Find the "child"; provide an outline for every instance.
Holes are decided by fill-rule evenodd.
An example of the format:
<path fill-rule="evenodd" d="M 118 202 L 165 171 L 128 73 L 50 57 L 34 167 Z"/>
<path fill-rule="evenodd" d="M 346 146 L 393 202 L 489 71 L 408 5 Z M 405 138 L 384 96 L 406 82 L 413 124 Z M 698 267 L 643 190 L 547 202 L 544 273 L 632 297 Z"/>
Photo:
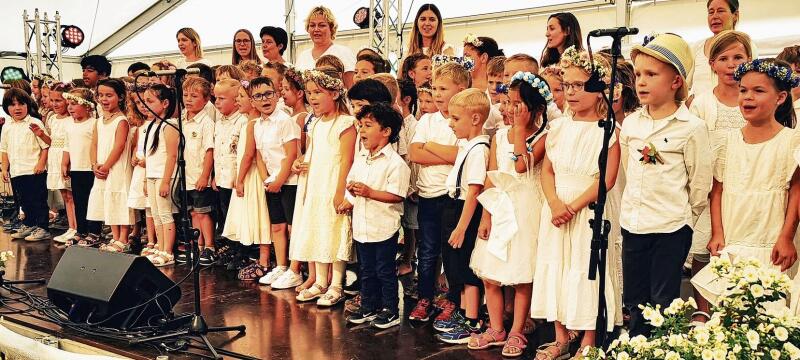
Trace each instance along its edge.
<path fill-rule="evenodd" d="M 419 225 L 417 220 L 418 212 L 418 201 L 416 183 L 419 167 L 410 161 L 410 156 L 406 154 L 401 156 L 411 170 L 408 193 L 404 200 L 402 221 L 403 231 L 403 253 L 399 260 L 398 275 L 403 276 L 413 272 L 412 264 L 416 262 L 416 240 L 418 236 Z M 398 148 L 408 149 L 413 138 L 417 122 L 415 115 L 418 109 L 418 94 L 413 80 L 409 79 L 398 80 L 400 92 L 399 104 L 402 110 L 403 120 L 398 143 Z"/>
<path fill-rule="evenodd" d="M 130 251 L 128 243 L 129 227 L 133 222 L 133 212 L 127 205 L 128 193 L 131 178 L 130 153 L 130 125 L 124 114 L 125 109 L 126 89 L 124 83 L 117 79 L 103 79 L 98 82 L 97 98 L 102 110 L 102 116 L 96 122 L 91 158 L 96 179 L 93 184 L 89 199 L 89 206 L 87 212 L 87 220 L 100 221 L 111 227 L 113 239 L 100 249 L 116 252 Z M 84 245 L 91 246 L 98 244 L 100 240 L 95 238 L 90 233 Z"/>
<path fill-rule="evenodd" d="M 622 196 L 620 220 L 623 239 L 623 264 L 624 302 L 631 315 L 630 326 L 631 337 L 649 333 L 639 305 L 650 304 L 665 308 L 680 295 L 682 268 L 691 245 L 693 228 L 708 202 L 708 193 L 711 187 L 711 153 L 707 128 L 702 120 L 691 114 L 682 102 L 687 96 L 686 74 L 693 66 L 691 51 L 684 40 L 673 34 L 663 34 L 656 37 L 645 46 L 635 46 L 631 53 L 636 71 L 636 88 L 643 108 L 627 117 L 620 133 L 620 145 L 626 148 L 626 187 Z"/>
<path fill-rule="evenodd" d="M 597 199 L 599 169 L 597 160 L 602 147 L 604 134 L 597 122 L 605 119 L 608 108 L 602 94 L 584 91 L 584 86 L 594 67 L 605 83 L 611 82 L 609 66 L 602 57 L 594 56 L 594 63 L 589 62 L 587 52 L 580 53 L 570 46 L 562 55 L 561 62 L 566 99 L 569 104 L 567 116 L 551 121 L 545 145 L 546 151 L 542 169 L 542 187 L 547 206 L 542 207 L 538 237 L 537 256 L 532 293 L 539 295 L 532 298 L 531 316 L 555 322 L 555 341 L 541 346 L 537 353 L 537 359 L 563 358 L 569 354 L 569 345 L 578 338 L 578 331 L 585 331 L 578 354 L 588 347 L 594 347 L 598 299 L 598 280 L 588 280 L 592 231 L 588 224 L 594 213 L 587 206 Z M 604 295 L 607 305 L 608 327 L 604 330 L 611 331 L 621 314 L 616 305 L 618 292 L 612 279 L 617 264 L 610 254 Z M 614 135 L 609 145 L 605 184 L 609 190 L 613 189 L 618 171 L 620 153 L 619 146 Z M 609 212 L 613 201 L 609 198 L 604 218 L 615 219 L 615 214 Z"/>
<path fill-rule="evenodd" d="M 496 56 L 491 58 L 487 64 L 488 91 L 489 93 L 492 105 L 494 106 L 500 103 L 497 90 L 498 85 L 504 84 L 504 79 L 503 75 L 504 69 L 505 56 Z"/>
<path fill-rule="evenodd" d="M 800 71 L 800 45 L 795 45 L 784 48 L 781 53 L 777 57 L 776 59 L 784 61 L 790 64 L 792 70 L 796 73 Z M 794 99 L 793 106 L 795 113 L 795 119 L 800 118 L 800 86 L 791 90 L 792 99 Z"/>
<path fill-rule="evenodd" d="M 505 83 L 509 83 L 511 78 L 518 72 L 529 72 L 533 74 L 539 74 L 539 65 L 536 59 L 526 54 L 519 53 L 511 56 L 506 59 L 504 63 L 504 70 L 503 75 Z"/>
<path fill-rule="evenodd" d="M 320 69 L 307 71 L 304 75 L 307 95 L 316 116 L 309 127 L 309 148 L 307 153 L 297 159 L 293 165 L 294 171 L 303 173 L 302 186 L 298 189 L 293 240 L 290 245 L 290 259 L 313 262 L 316 269 L 315 283 L 298 294 L 297 301 L 308 301 L 316 299 L 319 306 L 333 306 L 343 299 L 343 279 L 345 266 L 351 255 L 350 220 L 343 212 L 345 181 L 353 160 L 356 138 L 354 123 L 355 119 L 349 115 L 344 96 L 344 84 L 335 69 L 324 67 Z M 333 273 L 330 288 L 328 284 L 328 271 L 332 262 Z M 318 234 L 325 234 L 322 238 Z"/>
<path fill-rule="evenodd" d="M 774 269 L 786 272 L 792 268 L 797 259 L 797 251 L 793 242 L 797 225 L 797 208 L 789 203 L 790 194 L 796 191 L 800 185 L 800 173 L 793 155 L 800 144 L 800 134 L 789 126 L 795 121 L 789 93 L 800 84 L 800 79 L 792 71 L 789 64 L 779 60 L 769 59 L 759 59 L 739 66 L 734 77 L 739 83 L 739 105 L 747 124 L 740 130 L 732 130 L 719 135 L 719 143 L 714 170 L 714 181 L 711 197 L 712 236 L 708 246 L 712 256 L 719 256 L 722 250 L 735 258 L 755 258 L 766 266 L 772 265 Z"/>
<path fill-rule="evenodd" d="M 260 118 L 249 114 L 261 113 L 253 106 L 251 95 L 254 86 L 268 82 L 268 78 L 258 77 L 258 83 L 254 79 L 254 84 L 243 82 L 239 90 L 239 98 L 240 110 L 247 111 L 248 115 L 246 124 L 241 127 L 238 138 L 240 142 L 236 149 L 237 171 L 235 182 L 236 196 L 232 196 L 229 211 L 238 215 L 226 217 L 222 236 L 246 246 L 258 245 L 259 251 L 259 257 L 257 262 L 250 264 L 241 269 L 237 276 L 240 281 L 255 281 L 265 276 L 269 265 L 269 246 L 272 242 L 268 217 L 267 200 L 264 193 L 262 182 L 266 175 L 266 169 L 257 152 L 257 140 L 260 136 L 259 131 L 256 127 Z M 271 85 L 268 91 L 273 91 Z M 271 102 L 272 110 L 275 104 Z"/>
<path fill-rule="evenodd" d="M 150 110 L 146 108 L 144 103 L 139 99 L 139 95 L 144 96 L 144 90 L 138 88 L 134 91 L 142 92 L 133 96 L 135 104 L 133 111 L 144 120 L 136 130 L 133 141 L 137 144 L 131 158 L 131 164 L 134 168 L 132 174 L 131 183 L 128 198 L 128 206 L 135 211 L 145 211 L 145 223 L 147 235 L 147 242 L 141 251 L 140 255 L 146 257 L 156 252 L 157 239 L 156 235 L 154 219 L 150 210 L 144 190 L 143 184 L 146 179 L 146 167 L 144 142 L 145 142 L 150 125 L 155 119 L 155 115 Z"/>
<path fill-rule="evenodd" d="M 562 71 L 560 67 L 556 64 L 543 68 L 540 75 L 545 79 L 552 91 L 552 94 L 554 98 L 554 103 L 562 113 L 565 109 L 565 101 L 564 90 L 562 86 L 563 80 L 561 73 Z M 621 121 L 622 117 L 617 119 Z"/>
<path fill-rule="evenodd" d="M 70 115 L 68 111 L 69 105 L 62 95 L 64 91 L 70 91 L 70 86 L 64 83 L 57 83 L 52 86 L 49 91 L 49 96 L 50 102 L 53 112 L 47 123 L 51 137 L 51 145 L 48 156 L 48 168 L 51 169 L 48 173 L 48 190 L 58 190 L 62 198 L 67 216 L 69 227 L 63 234 L 54 237 L 53 240 L 60 243 L 64 243 L 75 236 L 77 231 L 76 212 L 68 174 L 63 174 L 60 170 L 64 150 L 66 147 L 66 133 L 68 130 L 68 124 L 71 123 Z M 87 112 L 90 113 L 95 109 L 90 107 Z"/>
<path fill-rule="evenodd" d="M 51 140 L 36 112 L 32 111 L 36 106 L 33 98 L 21 89 L 13 88 L 5 91 L 2 103 L 3 110 L 10 115 L 10 119 L 5 122 L 0 140 L 0 162 L 1 174 L 4 182 L 10 182 L 13 189 L 18 198 L 21 209 L 25 214 L 23 224 L 11 237 L 15 239 L 24 239 L 28 241 L 40 241 L 50 238 L 48 227 L 47 189 L 46 184 L 47 175 L 46 170 L 48 151 Z"/>
<path fill-rule="evenodd" d="M 417 116 L 420 120 L 422 116 L 428 114 L 434 114 L 439 111 L 433 99 L 433 89 L 430 83 L 427 82 L 417 88 L 418 94 L 419 107 L 419 111 Z"/>
<path fill-rule="evenodd" d="M 219 83 L 221 80 L 230 79 L 236 80 L 238 81 L 245 80 L 247 76 L 239 67 L 232 65 L 222 65 L 216 69 L 215 74 L 215 78 Z"/>
<path fill-rule="evenodd" d="M 173 252 L 176 231 L 173 216 L 176 209 L 173 204 L 172 189 L 172 180 L 175 174 L 179 136 L 173 120 L 167 118 L 175 109 L 173 90 L 163 85 L 158 84 L 150 87 L 144 94 L 145 104 L 155 113 L 156 118 L 148 127 L 145 136 L 144 148 L 145 154 L 145 174 L 146 178 L 144 192 L 148 200 L 150 216 L 153 218 L 156 230 L 158 250 L 152 252 L 147 258 L 157 267 L 173 265 L 175 261 Z"/>
<path fill-rule="evenodd" d="M 477 197 L 484 209 L 478 234 L 480 240 L 476 243 L 470 263 L 471 268 L 483 281 L 486 292 L 486 301 L 489 312 L 490 326 L 481 334 L 469 339 L 468 349 L 479 350 L 505 343 L 502 354 L 508 357 L 521 356 L 527 343 L 522 331 L 530 309 L 531 295 L 531 283 L 534 277 L 537 241 L 539 226 L 539 214 L 543 197 L 539 180 L 545 147 L 546 107 L 553 97 L 544 79 L 536 75 L 528 73 L 518 73 L 512 79 L 509 90 L 514 116 L 512 128 L 497 130 L 490 150 L 489 165 L 484 193 Z M 514 286 L 514 319 L 507 341 L 503 321 L 504 304 L 502 286 Z M 511 201 L 510 206 L 504 205 L 501 199 L 504 193 Z M 509 228 L 509 216 L 514 225 Z"/>
<path fill-rule="evenodd" d="M 464 48 L 464 55 L 474 59 L 476 65 L 471 69 L 472 83 L 472 87 L 485 91 L 490 91 L 488 80 L 488 64 L 491 59 L 498 56 L 504 56 L 503 50 L 499 48 L 497 42 L 493 39 L 489 37 L 478 37 L 472 34 L 467 34 L 463 42 Z"/>
<path fill-rule="evenodd" d="M 365 79 L 375 74 L 382 73 L 387 73 L 387 69 L 385 67 L 385 61 L 381 57 L 370 54 L 363 54 L 358 57 L 355 66 L 355 71 L 353 79 L 354 83 L 360 80 Z"/>
<path fill-rule="evenodd" d="M 347 92 L 348 99 L 353 109 L 354 113 L 359 113 L 362 107 L 377 102 L 392 103 L 392 97 L 387 87 L 379 81 L 374 79 L 365 79 L 355 83 L 353 87 Z M 356 149 L 361 149 L 360 141 Z"/>
<path fill-rule="evenodd" d="M 353 224 L 353 235 L 356 245 L 360 269 L 361 293 L 361 309 L 348 317 L 347 321 L 356 324 L 371 322 L 372 326 L 382 329 L 386 329 L 400 324 L 398 288 L 398 282 L 395 264 L 403 200 L 408 190 L 410 170 L 404 161 L 390 145 L 390 142 L 397 142 L 402 121 L 401 115 L 387 103 L 378 102 L 363 106 L 357 117 L 361 123 L 359 134 L 364 147 L 367 151 L 358 154 L 347 177 L 347 191 L 343 208 L 352 208 Z"/>
<path fill-rule="evenodd" d="M 249 81 L 256 77 L 261 76 L 262 68 L 260 64 L 253 60 L 243 60 L 237 65 L 241 71 L 245 74 L 245 78 L 243 80 Z"/>
<path fill-rule="evenodd" d="M 406 78 L 411 79 L 416 87 L 419 87 L 431 80 L 432 74 L 432 61 L 430 57 L 420 52 L 421 53 L 414 53 L 406 57 L 403 62 L 401 72 L 398 77 L 401 79 Z"/>
<path fill-rule="evenodd" d="M 221 115 L 215 124 L 214 131 L 214 172 L 214 178 L 212 182 L 212 188 L 219 192 L 220 211 L 222 216 L 217 222 L 220 230 L 224 227 L 234 184 L 234 180 L 238 174 L 237 167 L 236 153 L 239 140 L 239 135 L 241 128 L 248 120 L 239 113 L 236 99 L 241 85 L 239 81 L 231 79 L 226 79 L 217 82 L 214 88 L 215 106 Z"/>
<path fill-rule="evenodd" d="M 304 83 L 301 72 L 295 68 L 290 66 L 287 69 L 282 80 L 281 95 L 281 99 L 290 111 L 289 114 L 301 130 L 305 128 L 306 123 L 309 116 L 306 106 L 308 105 L 304 90 Z M 305 131 L 301 131 L 299 146 L 300 153 L 304 153 L 306 145 L 306 136 Z"/>
<path fill-rule="evenodd" d="M 200 251 L 198 261 L 201 266 L 209 266 L 214 264 L 218 261 L 214 241 L 214 224 L 210 214 L 213 210 L 214 193 L 210 186 L 211 173 L 213 168 L 214 150 L 214 124 L 204 109 L 210 98 L 211 92 L 211 84 L 203 78 L 195 77 L 186 79 L 183 88 L 183 100 L 185 111 L 183 129 L 185 140 L 184 157 L 186 161 L 186 189 L 189 202 L 188 206 L 192 220 L 192 227 L 199 230 L 198 247 Z M 187 252 L 183 252 L 176 257 L 177 262 L 187 262 Z"/>
<path fill-rule="evenodd" d="M 417 183 L 419 199 L 418 217 L 421 237 L 417 239 L 418 255 L 419 300 L 414 309 L 409 315 L 409 320 L 428 321 L 433 311 L 432 303 L 435 289 L 435 283 L 439 273 L 437 262 L 442 252 L 441 247 L 445 240 L 441 220 L 445 205 L 451 200 L 447 193 L 446 181 L 458 152 L 457 139 L 447 120 L 450 116 L 448 105 L 454 95 L 470 87 L 471 79 L 468 71 L 461 65 L 454 63 L 446 63 L 434 69 L 434 101 L 439 111 L 422 117 L 417 125 L 409 149 L 410 161 L 420 165 Z M 447 321 L 455 310 L 455 303 L 461 297 L 456 293 L 449 297 L 448 302 L 436 320 Z M 429 148 L 437 148 L 448 154 L 444 155 L 430 152 Z M 445 331 L 450 328 L 439 327 Z"/>

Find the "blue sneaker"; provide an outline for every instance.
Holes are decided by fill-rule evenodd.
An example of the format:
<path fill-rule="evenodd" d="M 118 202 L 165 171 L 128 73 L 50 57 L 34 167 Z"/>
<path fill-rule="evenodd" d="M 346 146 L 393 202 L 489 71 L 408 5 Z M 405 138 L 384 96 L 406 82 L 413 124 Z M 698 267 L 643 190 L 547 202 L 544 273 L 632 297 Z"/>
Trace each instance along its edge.
<path fill-rule="evenodd" d="M 436 339 L 442 342 L 450 344 L 468 344 L 471 334 L 480 332 L 480 326 L 473 327 L 468 324 L 465 319 L 464 322 L 460 324 L 450 331 L 436 335 Z"/>
<path fill-rule="evenodd" d="M 447 332 L 451 331 L 457 327 L 461 324 L 466 320 L 464 316 L 457 310 L 451 312 L 450 317 L 446 319 L 438 319 L 434 320 L 433 324 L 433 328 L 437 331 L 442 332 Z"/>

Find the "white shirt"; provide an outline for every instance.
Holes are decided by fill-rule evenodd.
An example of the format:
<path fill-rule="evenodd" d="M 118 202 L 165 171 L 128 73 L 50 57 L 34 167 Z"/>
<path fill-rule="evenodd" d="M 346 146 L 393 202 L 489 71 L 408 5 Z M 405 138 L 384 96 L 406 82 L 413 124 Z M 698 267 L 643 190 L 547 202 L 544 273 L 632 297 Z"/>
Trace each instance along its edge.
<path fill-rule="evenodd" d="M 204 110 L 211 120 L 215 122 L 220 115 L 221 117 L 221 115 L 214 105 L 212 101 L 208 101 L 204 107 Z"/>
<path fill-rule="evenodd" d="M 353 164 L 347 177 L 347 182 L 360 182 L 377 191 L 384 191 L 405 198 L 409 186 L 410 170 L 403 159 L 392 147 L 387 144 L 375 156 L 370 156 L 369 152 L 365 151 L 356 155 Z M 364 243 L 380 242 L 389 239 L 399 230 L 401 217 L 403 210 L 403 202 L 393 203 L 386 203 L 363 197 L 355 197 L 347 190 L 345 194 L 347 201 L 353 204 L 352 221 L 353 240 Z"/>
<path fill-rule="evenodd" d="M 441 112 L 437 112 L 423 115 L 417 124 L 411 143 L 425 143 L 431 141 L 439 144 L 455 146 L 459 142 L 449 125 L 448 119 L 444 118 Z M 421 165 L 418 176 L 417 185 L 419 190 L 418 195 L 424 198 L 433 198 L 446 194 L 447 190 L 445 182 L 450 171 L 453 165 Z"/>
<path fill-rule="evenodd" d="M 708 204 L 708 197 L 712 182 L 712 155 L 708 132 L 705 122 L 689 112 L 685 105 L 681 105 L 675 113 L 664 119 L 655 120 L 650 117 L 646 106 L 627 117 L 623 123 L 620 135 L 620 144 L 627 152 L 626 184 L 622 198 L 620 221 L 621 227 L 632 233 L 642 234 L 653 233 L 671 233 L 686 225 L 693 227 L 697 219 Z M 641 150 L 650 143 L 654 146 L 665 163 L 641 164 Z"/>
<path fill-rule="evenodd" d="M 0 152 L 7 153 L 9 160 L 9 167 L 10 177 L 14 177 L 34 174 L 34 169 L 39 160 L 40 155 L 42 150 L 49 148 L 48 144 L 34 134 L 29 127 L 32 124 L 36 124 L 46 133 L 48 133 L 42 121 L 30 116 L 18 121 L 9 115 L 0 135 Z"/>
<path fill-rule="evenodd" d="M 155 123 L 147 130 L 145 146 L 145 177 L 151 179 L 164 179 L 165 171 L 167 156 L 167 149 L 165 135 L 165 130 L 171 126 L 162 122 L 159 127 L 159 123 Z M 150 151 L 155 140 L 155 135 L 158 130 L 158 142 L 154 151 Z M 167 119 L 167 122 L 177 126 L 177 119 Z M 177 163 L 173 168 L 173 172 L 169 177 L 171 178 L 177 169 Z"/>
<path fill-rule="evenodd" d="M 184 156 L 186 163 L 186 189 L 193 190 L 201 175 L 203 170 L 205 156 L 208 150 L 214 148 L 214 123 L 209 117 L 205 111 L 200 111 L 193 119 L 184 121 L 183 127 L 183 131 L 186 143 L 185 147 Z M 210 174 L 207 185 L 210 186 Z"/>
<path fill-rule="evenodd" d="M 287 114 L 276 109 L 267 119 L 259 118 L 254 125 L 254 134 L 256 141 L 256 147 L 265 163 L 269 175 L 264 184 L 274 182 L 281 169 L 282 162 L 287 156 L 283 146 L 290 141 L 300 139 L 300 129 L 296 122 Z M 297 174 L 291 174 L 283 185 L 297 185 Z"/>
<path fill-rule="evenodd" d="M 356 57 L 352 50 L 348 47 L 334 43 L 319 57 L 326 55 L 331 55 L 336 57 L 343 62 L 345 72 L 351 72 L 355 70 Z M 316 64 L 316 59 L 313 57 L 312 52 L 313 48 L 311 48 L 303 51 L 298 57 L 296 63 L 296 68 L 303 70 L 307 70 L 314 69 Z"/>
<path fill-rule="evenodd" d="M 500 103 L 490 105 L 490 111 L 488 117 L 484 123 L 483 128 L 485 130 L 484 133 L 488 135 L 492 135 L 499 129 L 508 127 L 503 120 L 503 116 L 500 110 Z"/>
<path fill-rule="evenodd" d="M 456 198 L 455 193 L 456 193 L 458 174 L 461 168 L 460 193 L 457 200 L 466 200 L 469 185 L 483 185 L 485 181 L 490 151 L 488 144 L 490 144 L 490 137 L 487 135 L 479 135 L 460 146 L 454 165 L 448 175 L 446 181 L 448 195 L 452 198 Z M 481 142 L 487 144 L 482 146 Z"/>
<path fill-rule="evenodd" d="M 64 151 L 69 153 L 70 163 L 70 171 L 92 171 L 90 152 L 93 134 L 96 124 L 97 118 L 90 118 L 80 122 L 75 121 L 70 116 L 68 126 L 65 126 L 66 133 L 65 140 L 65 146 Z M 50 171 L 56 171 L 56 169 L 50 169 Z"/>
<path fill-rule="evenodd" d="M 399 140 L 397 144 L 397 151 L 400 156 L 408 155 L 408 149 L 414 135 L 416 126 L 418 122 L 414 116 L 415 115 L 411 114 L 403 119 L 403 123 L 400 130 L 399 135 Z"/>
<path fill-rule="evenodd" d="M 240 141 L 239 134 L 241 127 L 247 123 L 247 118 L 238 112 L 235 112 L 229 116 L 221 115 L 215 124 L 214 133 L 214 166 L 216 186 L 228 189 L 232 189 L 237 175 L 237 170 L 236 149 Z M 240 140 L 245 142 L 245 139 Z"/>

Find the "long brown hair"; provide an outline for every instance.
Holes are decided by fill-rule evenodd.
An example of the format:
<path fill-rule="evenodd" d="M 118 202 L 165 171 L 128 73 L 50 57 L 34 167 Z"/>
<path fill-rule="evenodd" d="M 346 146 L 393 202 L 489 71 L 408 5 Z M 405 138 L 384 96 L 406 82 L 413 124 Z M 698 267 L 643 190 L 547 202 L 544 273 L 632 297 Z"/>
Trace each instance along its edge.
<path fill-rule="evenodd" d="M 423 38 L 421 33 L 418 28 L 418 22 L 423 12 L 430 11 L 434 13 L 438 20 L 438 26 L 429 50 L 429 56 L 441 54 L 444 46 L 444 28 L 441 13 L 437 6 L 433 4 L 423 4 L 419 9 L 415 17 L 413 26 L 410 35 L 411 39 L 406 56 L 417 53 L 423 53 Z"/>
<path fill-rule="evenodd" d="M 577 51 L 583 50 L 582 41 L 582 34 L 579 22 L 573 13 L 566 12 L 552 14 L 548 17 L 548 21 L 553 18 L 557 20 L 563 32 L 567 33 L 563 48 L 566 49 L 574 45 Z M 546 67 L 554 64 L 558 64 L 561 57 L 561 54 L 557 48 L 550 48 L 545 45 L 541 56 L 540 67 Z"/>
<path fill-rule="evenodd" d="M 255 51 L 256 43 L 252 34 L 249 30 L 245 29 L 238 29 L 234 34 L 232 45 L 232 65 L 237 65 L 243 60 L 254 60 L 257 64 L 261 64 L 261 60 Z M 246 58 L 242 58 L 239 54 L 236 49 L 236 35 L 241 32 L 245 33 L 248 37 L 251 44 L 250 52 Z"/>

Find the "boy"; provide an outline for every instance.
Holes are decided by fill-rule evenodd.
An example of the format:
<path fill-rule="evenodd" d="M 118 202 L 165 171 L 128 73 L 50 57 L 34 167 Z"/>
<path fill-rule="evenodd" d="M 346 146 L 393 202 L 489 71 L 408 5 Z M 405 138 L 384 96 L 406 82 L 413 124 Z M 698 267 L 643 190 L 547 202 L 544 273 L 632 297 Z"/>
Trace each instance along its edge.
<path fill-rule="evenodd" d="M 693 58 L 687 43 L 675 34 L 661 34 L 645 46 L 634 46 L 631 54 L 636 70 L 636 88 L 643 107 L 625 119 L 620 134 L 620 145 L 629 149 L 626 176 L 628 181 L 621 200 L 620 224 L 623 237 L 623 269 L 624 303 L 631 315 L 630 326 L 631 336 L 648 335 L 649 329 L 638 306 L 642 304 L 660 305 L 665 308 L 680 295 L 682 267 L 691 245 L 693 226 L 707 204 L 712 181 L 712 166 L 708 132 L 704 121 L 691 114 L 683 103 L 687 95 L 686 75 L 688 70 L 693 68 Z M 645 149 L 656 152 L 651 161 L 641 161 Z"/>
<path fill-rule="evenodd" d="M 392 97 L 387 87 L 381 82 L 375 79 L 371 79 L 367 78 L 356 82 L 353 86 L 347 93 L 348 98 L 353 108 L 353 113 L 358 114 L 363 106 L 378 102 L 382 102 L 392 104 Z"/>
<path fill-rule="evenodd" d="M 478 331 L 480 327 L 478 316 L 482 283 L 469 266 L 471 256 L 475 243 L 483 209 L 476 199 L 482 190 L 488 165 L 490 136 L 482 134 L 483 125 L 490 113 L 490 101 L 484 92 L 478 89 L 467 89 L 453 96 L 449 103 L 450 126 L 457 138 L 467 141 L 459 149 L 454 165 L 448 175 L 446 183 L 449 197 L 442 214 L 443 234 L 449 234 L 449 238 L 442 248 L 442 256 L 451 296 L 460 296 L 460 312 L 451 319 L 462 316 L 460 325 L 451 325 L 450 330 L 436 336 L 440 341 L 452 344 L 468 343 L 470 334 Z"/>
<path fill-rule="evenodd" d="M 419 227 L 417 219 L 418 213 L 418 202 L 416 184 L 416 175 L 418 168 L 417 164 L 412 164 L 408 154 L 401 155 L 411 170 L 411 177 L 409 191 L 404 203 L 404 208 L 402 222 L 404 237 L 401 242 L 403 245 L 403 253 L 399 260 L 398 275 L 403 276 L 413 272 L 412 263 L 415 262 L 416 244 L 416 240 L 419 236 L 418 233 Z M 408 149 L 412 139 L 418 121 L 414 115 L 417 111 L 417 106 L 418 94 L 413 80 L 409 78 L 398 80 L 398 85 L 400 93 L 398 103 L 400 106 L 403 117 L 403 124 L 401 128 L 398 145 L 398 149 Z"/>
<path fill-rule="evenodd" d="M 292 109 L 285 105 L 284 99 L 281 97 L 283 80 L 287 69 L 287 66 L 282 63 L 268 62 L 264 66 L 260 74 L 270 79 L 274 89 L 279 95 L 278 102 L 275 108 L 288 115 L 292 114 Z"/>
<path fill-rule="evenodd" d="M 372 75 L 380 73 L 386 73 L 385 62 L 381 57 L 366 53 L 358 57 L 355 66 L 355 73 L 353 79 L 354 82 L 370 77 Z"/>
<path fill-rule="evenodd" d="M 359 310 L 348 317 L 347 322 L 358 324 L 370 321 L 372 326 L 384 329 L 400 324 L 399 310 L 398 283 L 395 261 L 403 202 L 409 186 L 410 170 L 403 159 L 397 153 L 390 144 L 397 142 L 402 122 L 401 115 L 387 103 L 377 102 L 363 107 L 356 117 L 361 123 L 359 134 L 365 150 L 358 154 L 347 177 L 346 207 L 352 207 L 353 231 L 360 269 L 361 291 L 361 305 Z"/>
<path fill-rule="evenodd" d="M 409 157 L 412 162 L 420 165 L 417 183 L 419 199 L 418 216 L 421 237 L 418 241 L 418 255 L 419 301 L 409 316 L 409 320 L 428 321 L 433 311 L 434 285 L 439 273 L 437 264 L 442 244 L 448 240 L 443 238 L 441 215 L 448 200 L 446 180 L 458 153 L 457 139 L 449 125 L 449 101 L 456 94 L 472 86 L 469 72 L 461 65 L 454 63 L 447 63 L 435 68 L 433 78 L 433 99 L 439 111 L 423 116 L 417 124 L 409 149 Z M 449 298 L 436 320 L 445 321 L 454 313 L 456 297 Z"/>
<path fill-rule="evenodd" d="M 504 56 L 497 56 L 492 58 L 491 58 L 487 65 L 488 85 L 488 90 L 491 100 L 493 106 L 500 103 L 499 98 L 498 100 L 497 86 L 504 83 L 504 70 L 505 68 L 504 63 L 506 59 Z"/>
<path fill-rule="evenodd" d="M 215 176 L 212 182 L 212 188 L 219 193 L 220 210 L 222 217 L 217 221 L 220 228 L 224 226 L 232 192 L 237 174 L 236 149 L 239 141 L 238 137 L 241 127 L 247 122 L 246 118 L 239 113 L 236 101 L 240 85 L 239 81 L 232 79 L 225 79 L 217 82 L 214 88 L 215 106 L 220 113 L 214 129 L 214 155 L 213 159 Z"/>
<path fill-rule="evenodd" d="M 111 72 L 112 66 L 106 57 L 101 55 L 91 55 L 81 59 L 82 77 L 86 87 L 96 93 L 96 89 L 98 81 L 109 77 Z"/>
<path fill-rule="evenodd" d="M 217 259 L 214 243 L 214 224 L 210 215 L 213 208 L 214 194 L 210 187 L 210 180 L 214 156 L 214 124 L 205 111 L 205 107 L 210 98 L 211 86 L 209 82 L 202 78 L 196 77 L 186 78 L 184 85 L 183 100 L 185 108 L 184 124 L 186 171 L 186 189 L 192 221 L 192 226 L 200 231 L 198 245 L 200 250 L 199 261 L 200 266 L 209 266 L 215 264 Z M 176 256 L 176 261 L 185 263 L 188 259 L 187 252 L 182 252 Z"/>

